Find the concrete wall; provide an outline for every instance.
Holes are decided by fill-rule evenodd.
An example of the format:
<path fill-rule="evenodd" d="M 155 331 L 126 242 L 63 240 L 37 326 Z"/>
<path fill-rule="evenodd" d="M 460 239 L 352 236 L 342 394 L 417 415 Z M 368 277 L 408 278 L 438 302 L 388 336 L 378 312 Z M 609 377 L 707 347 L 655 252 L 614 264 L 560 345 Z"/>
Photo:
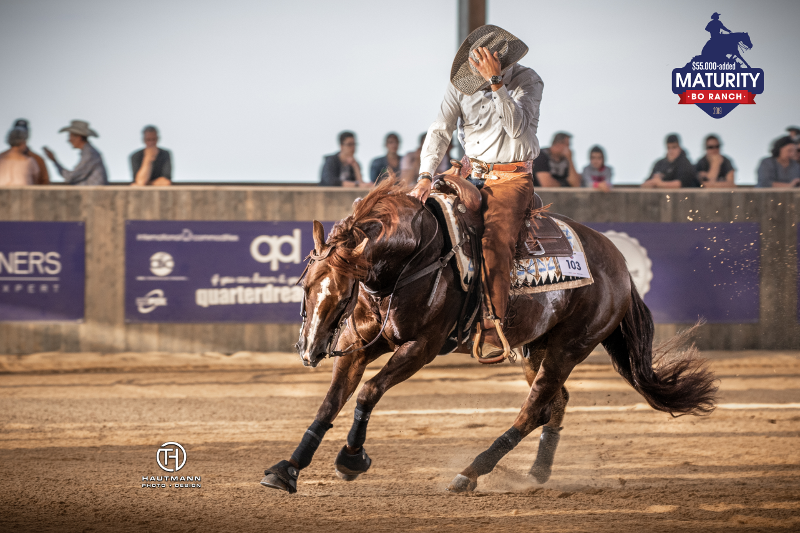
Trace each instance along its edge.
<path fill-rule="evenodd" d="M 85 320 L 82 324 L 50 323 L 0 323 L 0 353 L 27 353 L 45 351 L 84 351 L 113 352 L 151 350 L 180 352 L 289 351 L 297 336 L 298 325 L 258 324 L 125 324 L 124 319 L 124 222 L 130 220 L 336 220 L 348 214 L 353 200 L 364 191 L 333 188 L 246 186 L 179 186 L 165 188 L 93 187 L 50 186 L 0 189 L 0 220 L 33 221 L 86 221 L 86 287 Z M 697 344 L 706 349 L 783 349 L 800 347 L 800 327 L 797 320 L 797 224 L 800 219 L 800 191 L 779 192 L 751 189 L 729 191 L 683 190 L 664 192 L 626 189 L 604 194 L 591 191 L 540 190 L 545 203 L 553 203 L 552 210 L 583 222 L 689 222 L 760 222 L 762 234 L 761 258 L 760 322 L 755 324 L 710 324 L 702 328 Z M 657 326 L 657 335 L 662 338 L 683 326 L 679 324 Z"/>

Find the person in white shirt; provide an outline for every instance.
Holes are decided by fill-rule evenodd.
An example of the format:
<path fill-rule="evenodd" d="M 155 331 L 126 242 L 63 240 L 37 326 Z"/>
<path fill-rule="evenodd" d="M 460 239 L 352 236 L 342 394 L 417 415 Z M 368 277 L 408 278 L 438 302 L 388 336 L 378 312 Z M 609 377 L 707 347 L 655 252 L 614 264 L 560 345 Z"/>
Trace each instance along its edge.
<path fill-rule="evenodd" d="M 483 322 L 484 333 L 479 352 L 481 359 L 495 359 L 503 355 L 501 332 L 497 328 L 505 317 L 510 289 L 509 273 L 513 266 L 514 249 L 523 224 L 525 212 L 532 204 L 534 186 L 531 173 L 533 160 L 540 154 L 537 133 L 543 81 L 535 71 L 516 63 L 528 52 L 528 47 L 512 34 L 496 26 L 485 25 L 472 32 L 462 44 L 453 63 L 450 80 L 436 121 L 430 126 L 421 154 L 420 173 L 417 184 L 410 194 L 424 203 L 430 192 L 433 173 L 449 145 L 453 130 L 458 128 L 458 135 L 466 155 L 462 172 L 471 164 L 470 181 L 482 190 L 485 229 L 482 241 L 485 265 L 488 272 L 486 287 L 491 303 L 484 309 Z"/>

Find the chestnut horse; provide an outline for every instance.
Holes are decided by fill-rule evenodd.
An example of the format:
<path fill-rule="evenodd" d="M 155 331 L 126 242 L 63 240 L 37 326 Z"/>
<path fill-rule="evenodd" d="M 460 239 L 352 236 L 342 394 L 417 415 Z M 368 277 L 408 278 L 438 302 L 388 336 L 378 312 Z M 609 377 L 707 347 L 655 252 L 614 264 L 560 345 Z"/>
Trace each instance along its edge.
<path fill-rule="evenodd" d="M 331 385 L 317 415 L 291 457 L 266 470 L 262 485 L 295 493 L 299 471 L 308 466 L 325 433 L 358 386 L 368 364 L 387 352 L 394 352 L 383 368 L 363 385 L 357 397 L 354 419 L 347 441 L 334 462 L 338 476 L 351 481 L 369 469 L 371 461 L 363 447 L 370 414 L 386 391 L 414 375 L 440 353 L 453 350 L 451 337 L 467 297 L 452 266 L 439 271 L 428 268 L 449 252 L 435 216 L 395 181 L 386 180 L 362 200 L 355 202 L 353 214 L 335 224 L 326 243 L 321 223 L 314 221 L 314 247 L 304 280 L 303 323 L 297 347 L 304 365 L 315 367 L 327 354 L 334 357 Z M 512 296 L 505 331 L 511 347 L 523 347 L 525 376 L 532 388 L 512 426 L 455 478 L 447 490 L 458 492 L 475 490 L 479 476 L 490 473 L 501 458 L 538 427 L 544 425 L 538 458 L 530 473 L 542 483 L 548 477 L 568 396 L 563 386 L 573 368 L 602 343 L 622 377 L 656 409 L 676 415 L 709 413 L 714 409 L 715 379 L 692 349 L 678 357 L 654 357 L 652 317 L 632 282 L 622 254 L 604 235 L 563 217 L 556 217 L 568 222 L 583 244 L 585 254 L 591 260 L 594 283 L 580 288 Z M 469 346 L 459 346 L 458 351 L 468 352 Z M 668 351 L 675 351 L 668 340 Z"/>

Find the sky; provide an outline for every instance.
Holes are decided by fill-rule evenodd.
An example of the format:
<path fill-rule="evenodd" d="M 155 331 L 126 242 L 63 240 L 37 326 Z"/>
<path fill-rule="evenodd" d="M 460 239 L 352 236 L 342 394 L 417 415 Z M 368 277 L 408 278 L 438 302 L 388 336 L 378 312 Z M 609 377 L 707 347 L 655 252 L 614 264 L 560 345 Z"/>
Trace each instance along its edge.
<path fill-rule="evenodd" d="M 62 163 L 71 168 L 79 157 L 58 130 L 74 119 L 87 120 L 101 136 L 92 141 L 103 155 L 111 182 L 131 181 L 128 156 L 142 147 L 140 130 L 149 123 L 161 129 L 161 146 L 172 150 L 175 181 L 254 182 L 317 182 L 323 156 L 338 151 L 337 134 L 344 129 L 355 131 L 359 142 L 356 156 L 365 172 L 371 159 L 383 154 L 383 138 L 390 130 L 400 133 L 403 153 L 417 148 L 417 139 L 436 117 L 457 45 L 455 0 L 406 0 L 402 3 L 371 0 L 286 2 L 238 0 L 223 2 L 195 1 L 3 0 L 0 4 L 0 45 L 5 83 L 0 85 L 0 131 L 10 128 L 16 118 L 27 118 L 31 125 L 30 146 L 40 154 L 42 145 L 54 150 Z M 691 160 L 701 157 L 704 135 L 720 134 L 724 153 L 734 161 L 739 184 L 754 184 L 756 165 L 787 126 L 800 123 L 800 108 L 795 104 L 800 74 L 792 59 L 800 44 L 800 1 L 672 1 L 668 2 L 487 0 L 487 23 L 500 25 L 523 40 L 531 49 L 521 63 L 536 70 L 545 82 L 538 135 L 542 146 L 548 146 L 555 131 L 572 133 L 574 161 L 579 171 L 588 163 L 588 151 L 595 143 L 604 146 L 617 183 L 642 183 L 655 160 L 663 156 L 665 135 L 677 131 Z M 671 71 L 698 55 L 709 36 L 704 28 L 715 10 L 731 31 L 749 31 L 754 47 L 744 55 L 750 65 L 765 70 L 765 90 L 754 105 L 741 105 L 723 119 L 713 119 L 694 105 L 680 105 L 671 90 Z"/>

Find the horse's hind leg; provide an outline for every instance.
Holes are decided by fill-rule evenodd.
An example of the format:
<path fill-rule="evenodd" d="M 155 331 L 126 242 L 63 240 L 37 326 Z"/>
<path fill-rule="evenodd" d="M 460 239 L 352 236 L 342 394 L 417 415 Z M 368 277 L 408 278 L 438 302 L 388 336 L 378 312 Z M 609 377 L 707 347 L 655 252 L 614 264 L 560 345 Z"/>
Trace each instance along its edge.
<path fill-rule="evenodd" d="M 546 354 L 536 374 L 529 395 L 512 427 L 500 437 L 485 451 L 477 456 L 470 465 L 457 476 L 447 490 L 454 492 L 474 491 L 478 477 L 490 473 L 498 462 L 524 438 L 539 426 L 550 422 L 554 400 L 561 391 L 565 382 L 575 365 L 584 360 L 601 339 L 608 335 L 605 331 L 588 336 L 583 324 L 561 324 L 548 333 L 547 339 Z"/>
<path fill-rule="evenodd" d="M 544 425 L 540 439 L 536 459 L 528 474 L 535 478 L 538 483 L 542 484 L 549 480 L 556 450 L 558 445 L 567 403 L 570 397 L 567 390 L 563 385 L 556 395 L 551 405 L 551 414 L 550 421 Z M 523 359 L 523 365 L 528 385 L 532 386 L 538 370 L 547 353 L 545 339 L 538 339 L 527 346 L 528 356 Z"/>

